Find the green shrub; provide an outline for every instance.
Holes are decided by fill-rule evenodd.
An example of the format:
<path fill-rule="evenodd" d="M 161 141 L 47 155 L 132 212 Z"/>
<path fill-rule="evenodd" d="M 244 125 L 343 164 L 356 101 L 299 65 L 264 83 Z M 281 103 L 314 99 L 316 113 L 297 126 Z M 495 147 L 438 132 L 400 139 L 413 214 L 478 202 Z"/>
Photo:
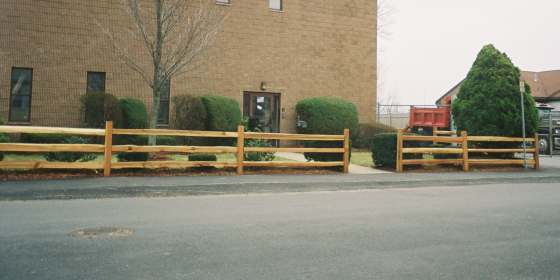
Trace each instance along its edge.
<path fill-rule="evenodd" d="M 121 136 L 115 138 L 115 145 L 133 145 L 144 146 L 148 145 L 148 136 Z M 149 153 L 118 153 L 117 158 L 121 161 L 126 162 L 143 161 L 147 161 L 149 158 Z M 164 146 L 177 146 L 177 140 L 175 137 L 167 136 L 156 136 L 156 144 Z"/>
<path fill-rule="evenodd" d="M 396 133 L 396 129 L 390 126 L 384 124 L 378 123 L 365 123 L 363 124 L 359 124 L 359 126 L 357 134 L 354 138 L 352 145 L 355 148 L 366 149 L 370 149 L 372 144 L 372 140 L 376 135 L 384 133 Z"/>
<path fill-rule="evenodd" d="M 172 136 L 157 136 L 156 140 L 156 144 L 158 145 L 167 146 L 176 146 L 177 144 L 177 138 Z"/>
<path fill-rule="evenodd" d="M 383 133 L 375 136 L 372 141 L 371 152 L 372 150 L 372 158 L 375 166 L 396 169 L 397 143 L 397 133 Z M 424 155 L 420 154 L 404 154 L 402 159 L 422 159 Z M 423 144 L 419 142 L 411 142 L 407 141 L 402 145 L 406 148 L 420 147 Z"/>
<path fill-rule="evenodd" d="M 127 145 L 146 146 L 148 143 L 148 136 L 119 136 L 114 138 L 114 145 Z M 118 160 L 122 162 L 130 162 L 143 161 L 147 161 L 149 157 L 149 153 L 119 153 L 117 156 Z"/>
<path fill-rule="evenodd" d="M 173 98 L 174 106 L 174 114 L 173 123 L 175 128 L 186 130 L 206 130 L 207 120 L 208 115 L 205 106 L 200 97 L 196 97 L 188 95 L 183 96 L 178 96 Z M 199 137 L 185 137 L 181 139 L 185 145 L 207 145 L 208 143 L 207 139 Z"/>
<path fill-rule="evenodd" d="M 0 143 L 6 143 L 10 142 L 10 140 L 8 134 L 4 133 L 0 133 Z M 0 151 L 0 160 L 1 162 L 4 158 L 4 153 L 1 153 Z M 2 120 L 0 120 L 0 125 L 2 125 L 4 124 Z"/>
<path fill-rule="evenodd" d="M 97 155 L 92 153 L 67 152 L 51 152 L 45 154 L 45 160 L 53 162 L 84 162 L 91 161 L 96 159 Z M 89 142 L 86 138 L 74 136 L 68 136 L 63 139 L 61 143 L 68 144 L 89 144 Z"/>
<path fill-rule="evenodd" d="M 383 133 L 377 135 L 373 137 L 372 142 L 371 148 L 373 161 L 376 166 L 380 167 L 395 168 L 396 166 L 397 133 Z"/>
<path fill-rule="evenodd" d="M 459 159 L 463 157 L 463 155 L 461 154 L 433 154 L 433 158 L 436 159 Z M 430 147 L 437 148 L 455 148 L 450 144 L 434 144 Z"/>
<path fill-rule="evenodd" d="M 29 133 L 25 133 L 20 135 L 20 142 L 24 143 L 45 144 L 59 144 L 64 143 L 65 139 L 69 136 L 62 134 L 49 134 Z"/>
<path fill-rule="evenodd" d="M 182 96 L 177 96 L 173 98 L 174 106 L 175 109 L 174 120 L 175 127 L 179 129 L 188 130 L 206 130 L 207 118 L 207 113 L 206 108 L 200 97 L 196 97 L 188 95 Z"/>
<path fill-rule="evenodd" d="M 148 115 L 146 107 L 144 103 L 140 100 L 131 98 L 120 99 L 119 106 L 122 112 L 122 124 L 120 124 L 120 128 L 135 129 L 142 129 L 147 128 L 148 122 Z"/>
<path fill-rule="evenodd" d="M 122 111 L 117 98 L 111 94 L 101 93 L 88 93 L 81 97 L 81 104 L 84 115 L 84 122 L 87 127 L 96 128 L 105 128 L 105 121 L 113 121 L 117 128 L 122 120 Z"/>
<path fill-rule="evenodd" d="M 234 99 L 221 96 L 208 95 L 206 96 L 200 97 L 206 109 L 207 115 L 207 120 L 206 129 L 213 131 L 237 131 L 237 127 L 241 122 L 241 113 L 239 103 Z"/>
<path fill-rule="evenodd" d="M 246 161 L 273 161 L 275 158 L 275 153 L 269 152 L 248 152 L 244 154 L 244 157 Z M 273 147 L 273 144 L 266 140 L 258 139 L 251 139 L 245 141 L 245 147 Z"/>
<path fill-rule="evenodd" d="M 129 129 L 143 129 L 147 127 L 148 123 L 148 113 L 145 105 L 141 100 L 130 98 L 124 98 L 126 99 L 121 99 L 119 104 L 122 111 L 123 118 L 119 127 Z M 116 136 L 114 142 L 115 140 L 116 145 L 148 145 L 148 138 L 144 136 Z M 149 153 L 121 153 L 117 155 L 119 161 L 147 161 L 149 157 Z"/>
<path fill-rule="evenodd" d="M 511 61 L 507 55 L 501 52 L 491 45 L 487 45 L 481 50 L 461 87 L 458 95 L 452 105 L 453 116 L 458 130 L 466 130 L 470 135 L 493 136 L 511 136 L 518 137 L 522 135 L 520 98 L 521 94 L 519 89 L 520 71 Z M 538 115 L 534 100 L 529 86 L 525 84 L 524 104 L 526 120 L 526 135 L 534 135 L 538 128 Z"/>
<path fill-rule="evenodd" d="M 191 154 L 188 156 L 188 160 L 191 161 L 213 161 L 213 162 L 217 161 L 217 156 L 213 154 Z"/>
<path fill-rule="evenodd" d="M 296 106 L 296 110 L 299 122 L 297 129 L 298 133 L 307 134 L 342 134 L 345 128 L 349 128 L 353 139 L 355 137 L 358 129 L 358 115 L 356 107 L 353 103 L 338 98 L 328 97 L 321 97 L 317 98 L 306 99 L 299 102 Z M 312 153 L 305 153 L 305 157 L 309 160 L 320 161 L 342 161 L 344 155 L 340 154 Z M 344 143 L 338 142 L 310 141 L 304 143 L 305 147 L 328 148 L 342 148 Z"/>
<path fill-rule="evenodd" d="M 201 99 L 206 109 L 207 115 L 206 129 L 212 131 L 237 131 L 237 127 L 241 123 L 242 119 L 239 103 L 233 99 L 221 96 L 209 95 L 205 96 L 202 96 Z M 226 138 L 222 139 L 212 138 L 207 139 L 200 139 L 210 145 L 222 145 L 226 146 L 233 145 L 235 140 Z"/>

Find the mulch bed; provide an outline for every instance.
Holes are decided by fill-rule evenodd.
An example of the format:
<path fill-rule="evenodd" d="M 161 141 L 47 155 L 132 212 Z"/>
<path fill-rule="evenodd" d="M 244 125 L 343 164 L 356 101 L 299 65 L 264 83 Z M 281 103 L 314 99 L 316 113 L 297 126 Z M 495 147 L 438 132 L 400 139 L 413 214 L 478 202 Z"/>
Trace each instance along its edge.
<path fill-rule="evenodd" d="M 448 165 L 428 165 L 418 166 L 412 165 L 405 167 L 405 172 L 416 173 L 448 173 L 462 171 L 462 166 Z M 474 166 L 471 166 L 469 172 L 515 172 L 524 170 L 523 166 L 515 165 L 503 165 L 499 166 L 491 165 L 478 165 Z"/>
<path fill-rule="evenodd" d="M 31 170 L 29 171 L 0 171 L 0 181 L 46 180 L 67 179 L 90 178 L 103 177 L 103 173 L 89 170 Z M 175 170 L 164 169 L 154 170 L 116 170 L 112 171 L 112 176 L 119 177 L 161 177 L 184 176 L 236 176 L 236 172 L 232 169 L 194 168 L 189 169 Z M 250 175 L 272 175 L 276 174 L 291 175 L 314 175 L 337 174 L 341 174 L 341 172 L 334 169 L 326 168 L 246 168 L 243 174 Z"/>

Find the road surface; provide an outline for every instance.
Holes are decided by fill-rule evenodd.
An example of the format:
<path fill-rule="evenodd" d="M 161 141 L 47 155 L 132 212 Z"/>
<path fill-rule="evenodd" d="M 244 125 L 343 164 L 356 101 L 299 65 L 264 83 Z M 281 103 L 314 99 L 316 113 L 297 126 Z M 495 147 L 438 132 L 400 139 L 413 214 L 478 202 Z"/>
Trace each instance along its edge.
<path fill-rule="evenodd" d="M 174 198 L 131 198 L 78 200 L 0 201 L 0 279 L 251 279 L 556 279 L 560 279 L 560 185 L 556 183 L 524 184 L 513 185 L 462 186 L 321 192 L 178 197 Z M 79 228 L 116 227 L 133 230 L 131 235 L 86 238 L 72 234 Z"/>

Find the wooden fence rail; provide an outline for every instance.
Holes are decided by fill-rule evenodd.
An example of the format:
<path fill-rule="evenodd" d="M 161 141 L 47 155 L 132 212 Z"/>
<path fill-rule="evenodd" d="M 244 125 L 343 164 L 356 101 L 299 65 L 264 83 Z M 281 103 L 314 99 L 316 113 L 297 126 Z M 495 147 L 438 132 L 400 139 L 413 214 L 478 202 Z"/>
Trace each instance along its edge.
<path fill-rule="evenodd" d="M 32 161 L 0 161 L 0 169 L 103 169 L 104 176 L 110 176 L 112 170 L 117 169 L 143 168 L 147 169 L 204 167 L 235 168 L 240 175 L 244 173 L 244 167 L 319 167 L 342 166 L 345 173 L 348 173 L 350 148 L 349 140 L 350 134 L 347 128 L 342 135 L 322 135 L 298 134 L 245 132 L 243 126 L 239 126 L 237 132 L 197 131 L 158 129 L 115 129 L 112 122 L 107 122 L 105 129 L 58 128 L 46 127 L 12 126 L 0 126 L 0 133 L 23 133 L 56 134 L 104 137 L 104 144 L 37 144 L 15 143 L 0 143 L 0 152 L 70 152 L 103 153 L 104 157 L 103 162 L 76 162 L 72 163 L 60 162 Z M 221 138 L 228 138 L 237 140 L 236 146 L 167 146 L 161 145 L 151 146 L 129 145 L 113 145 L 113 137 L 118 135 L 137 136 L 165 136 L 188 137 Z M 172 161 L 112 162 L 113 153 L 139 153 L 137 152 L 150 153 L 166 152 L 171 153 L 206 153 L 217 154 L 230 153 L 236 155 L 236 162 Z M 258 162 L 246 161 L 244 155 L 252 152 L 290 152 L 303 153 L 307 152 L 324 153 L 335 153 L 342 154 L 343 161 L 329 162 Z M 341 142 L 342 148 L 258 147 L 245 147 L 245 139 L 313 141 L 320 141 Z"/>
<path fill-rule="evenodd" d="M 458 137 L 444 136 L 437 136 L 441 134 L 446 135 L 454 135 L 448 131 L 437 131 L 437 128 L 431 136 L 406 135 L 403 130 L 398 130 L 397 141 L 397 147 L 396 166 L 397 172 L 403 172 L 406 165 L 416 165 L 431 164 L 435 165 L 446 164 L 451 164 L 462 165 L 464 171 L 469 171 L 471 165 L 528 165 L 532 166 L 536 169 L 540 168 L 539 153 L 539 147 L 538 134 L 533 138 L 497 137 L 493 136 L 468 136 L 467 132 L 463 131 Z M 469 148 L 469 143 L 481 143 L 481 142 L 504 143 L 532 143 L 532 147 L 527 148 Z M 520 159 L 470 158 L 469 154 L 497 154 L 499 153 L 526 153 L 534 155 L 532 159 Z M 442 148 L 433 147 L 413 148 L 404 147 L 407 141 L 442 143 L 454 144 L 456 147 Z M 419 154 L 423 155 L 427 154 L 436 155 L 446 154 L 451 155 L 459 155 L 458 159 L 405 159 L 405 154 Z"/>

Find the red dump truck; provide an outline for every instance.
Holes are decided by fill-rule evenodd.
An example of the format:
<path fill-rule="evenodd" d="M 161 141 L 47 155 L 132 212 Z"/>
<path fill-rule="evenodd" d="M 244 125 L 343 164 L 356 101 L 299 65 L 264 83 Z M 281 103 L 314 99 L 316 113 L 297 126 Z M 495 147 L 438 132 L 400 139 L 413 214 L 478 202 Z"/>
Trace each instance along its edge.
<path fill-rule="evenodd" d="M 427 135 L 432 135 L 435 128 L 439 130 L 453 130 L 452 123 L 452 119 L 450 106 L 432 107 L 416 107 L 412 106 L 410 111 L 408 128 L 415 133 Z M 547 153 L 551 154 L 560 150 L 560 111 L 553 111 L 552 107 L 545 104 L 536 104 L 539 111 L 539 126 L 538 130 L 541 153 Z"/>
<path fill-rule="evenodd" d="M 411 107 L 409 119 L 409 128 L 415 129 L 420 129 L 420 128 L 432 130 L 437 127 L 439 129 L 446 128 L 450 128 L 451 115 L 450 108 L 448 107 L 431 108 Z"/>

